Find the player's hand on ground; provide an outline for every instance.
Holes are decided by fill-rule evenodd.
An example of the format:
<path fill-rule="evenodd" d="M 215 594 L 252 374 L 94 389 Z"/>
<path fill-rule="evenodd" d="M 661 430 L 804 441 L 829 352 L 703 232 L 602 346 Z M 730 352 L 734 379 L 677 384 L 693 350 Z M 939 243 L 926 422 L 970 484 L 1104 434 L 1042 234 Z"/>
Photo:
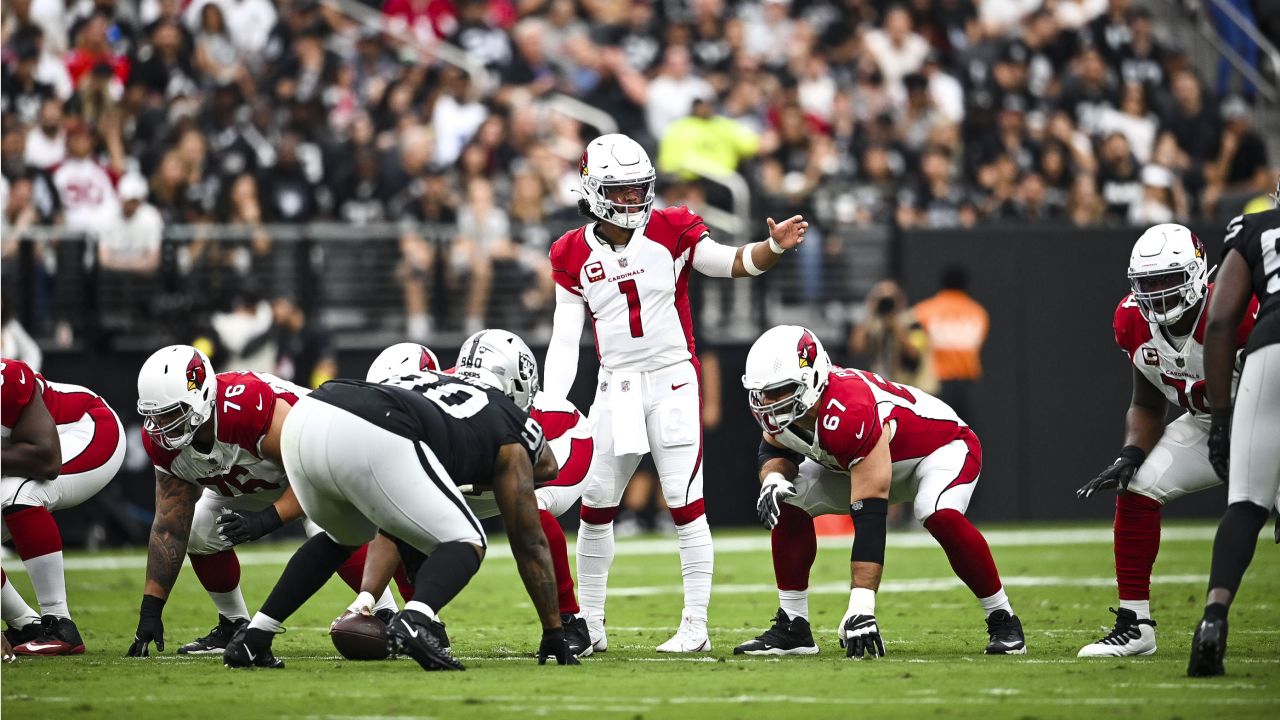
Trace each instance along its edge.
<path fill-rule="evenodd" d="M 146 657 L 150 655 L 149 646 L 154 641 L 157 652 L 164 652 L 164 630 L 161 613 L 164 601 L 152 596 L 144 596 L 134 639 L 127 652 L 128 657 Z"/>
<path fill-rule="evenodd" d="M 883 657 L 885 653 L 883 641 L 874 615 L 846 613 L 839 631 L 840 646 L 846 648 L 846 657 L 857 659 Z"/>
<path fill-rule="evenodd" d="M 1134 446 L 1125 446 L 1116 460 L 1096 477 L 1081 487 L 1076 491 L 1077 497 L 1083 499 L 1088 498 L 1100 490 L 1116 488 L 1124 490 L 1145 459 L 1145 452 Z"/>
<path fill-rule="evenodd" d="M 779 520 L 781 503 L 787 499 L 796 496 L 796 491 L 793 484 L 780 476 L 773 476 L 766 479 L 761 489 L 756 506 L 758 517 L 766 529 L 773 529 Z"/>
<path fill-rule="evenodd" d="M 799 246 L 804 240 L 809 223 L 805 221 L 802 215 L 795 215 L 777 224 L 772 218 L 767 218 L 767 223 L 769 230 L 769 235 L 784 249 L 788 250 Z"/>
<path fill-rule="evenodd" d="M 1211 425 L 1208 436 L 1208 454 L 1210 462 L 1216 474 L 1222 481 L 1227 482 L 1230 459 L 1231 409 L 1224 410 L 1216 409 L 1211 414 Z"/>
<path fill-rule="evenodd" d="M 539 665 L 545 665 L 549 658 L 554 658 L 559 665 L 580 665 L 579 659 L 570 653 L 567 638 L 563 628 L 544 629 L 537 657 Z"/>
<path fill-rule="evenodd" d="M 282 524 L 279 515 L 274 506 L 270 506 L 261 512 L 245 511 L 225 511 L 216 520 L 219 537 L 233 545 L 237 545 L 257 539 L 279 528 Z"/>

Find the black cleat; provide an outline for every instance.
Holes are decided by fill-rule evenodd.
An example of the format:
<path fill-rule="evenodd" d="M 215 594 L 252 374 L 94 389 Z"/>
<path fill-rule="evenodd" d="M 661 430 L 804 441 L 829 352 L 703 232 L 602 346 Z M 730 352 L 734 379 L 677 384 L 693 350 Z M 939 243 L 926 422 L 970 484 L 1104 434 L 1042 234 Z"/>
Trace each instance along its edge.
<path fill-rule="evenodd" d="M 1225 675 L 1223 660 L 1226 650 L 1228 630 L 1226 618 L 1219 619 L 1203 618 L 1197 627 L 1193 636 L 1190 660 L 1188 665 L 1187 674 L 1191 677 L 1201 677 Z"/>
<path fill-rule="evenodd" d="M 819 651 L 813 638 L 810 625 L 806 619 L 801 617 L 790 619 L 784 610 L 779 609 L 774 619 L 774 624 L 759 636 L 734 648 L 734 654 L 777 656 L 784 655 L 816 655 Z"/>
<path fill-rule="evenodd" d="M 452 656 L 448 648 L 441 644 L 439 637 L 443 634 L 443 625 L 437 621 L 433 621 L 420 612 L 406 609 L 396 614 L 388 625 L 388 647 L 392 655 L 407 655 L 413 659 L 425 670 L 465 670 L 464 666 Z"/>
<path fill-rule="evenodd" d="M 4 631 L 4 635 L 12 647 L 26 643 L 39 637 L 42 630 L 40 621 L 36 620 L 20 628 L 15 627 L 11 625 Z"/>
<path fill-rule="evenodd" d="M 13 652 L 17 655 L 61 656 L 83 654 L 86 648 L 76 626 L 71 619 L 46 614 L 41 619 L 38 633 L 36 637 L 13 647 Z"/>
<path fill-rule="evenodd" d="M 178 648 L 177 653 L 194 655 L 217 654 L 222 654 L 230 641 L 240 630 L 248 626 L 249 621 L 246 617 L 233 620 L 219 614 L 218 624 L 205 636 L 194 640 Z"/>
<path fill-rule="evenodd" d="M 991 655 L 1017 655 L 1026 654 L 1026 644 L 1023 629 L 1017 616 L 1003 610 L 997 610 L 987 616 L 987 629 L 989 636 L 989 642 L 984 653 Z"/>
<path fill-rule="evenodd" d="M 561 620 L 565 633 L 570 653 L 579 658 L 590 656 L 594 651 L 585 619 L 569 613 L 561 613 Z"/>
<path fill-rule="evenodd" d="M 247 668 L 258 667 L 278 669 L 284 667 L 284 662 L 274 657 L 271 650 L 271 645 L 274 633 L 264 630 L 251 628 L 246 625 L 234 635 L 227 645 L 223 654 L 225 666 L 229 668 Z"/>
<path fill-rule="evenodd" d="M 384 608 L 374 612 L 373 615 L 380 620 L 382 620 L 384 624 L 389 625 L 397 610 L 390 608 Z"/>

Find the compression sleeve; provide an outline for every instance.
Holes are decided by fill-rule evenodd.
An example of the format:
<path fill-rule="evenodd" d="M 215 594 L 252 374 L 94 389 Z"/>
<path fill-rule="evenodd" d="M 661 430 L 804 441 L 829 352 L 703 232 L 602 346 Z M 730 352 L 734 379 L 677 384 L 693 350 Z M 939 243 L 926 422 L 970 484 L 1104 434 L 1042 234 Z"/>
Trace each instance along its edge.
<path fill-rule="evenodd" d="M 557 398 L 566 398 L 576 376 L 581 335 L 586 312 L 586 306 L 583 298 L 557 285 L 556 290 L 556 306 L 553 317 L 553 328 L 543 368 L 544 378 L 543 390 L 551 396 Z"/>
<path fill-rule="evenodd" d="M 704 236 L 696 246 L 693 258 L 693 268 L 702 274 L 712 277 L 732 277 L 732 272 L 739 247 L 722 245 L 712 239 L 708 236 Z"/>

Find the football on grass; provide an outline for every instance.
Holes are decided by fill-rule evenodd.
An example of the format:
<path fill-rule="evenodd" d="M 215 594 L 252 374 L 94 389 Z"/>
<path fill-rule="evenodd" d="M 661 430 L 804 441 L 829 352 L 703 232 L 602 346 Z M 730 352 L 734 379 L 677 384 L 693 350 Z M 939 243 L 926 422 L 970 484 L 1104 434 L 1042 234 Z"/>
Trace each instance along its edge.
<path fill-rule="evenodd" d="M 351 660 L 380 660 L 388 657 L 387 630 L 385 623 L 377 617 L 360 613 L 347 613 L 335 621 L 330 627 L 330 635 L 335 647 L 344 658 Z"/>

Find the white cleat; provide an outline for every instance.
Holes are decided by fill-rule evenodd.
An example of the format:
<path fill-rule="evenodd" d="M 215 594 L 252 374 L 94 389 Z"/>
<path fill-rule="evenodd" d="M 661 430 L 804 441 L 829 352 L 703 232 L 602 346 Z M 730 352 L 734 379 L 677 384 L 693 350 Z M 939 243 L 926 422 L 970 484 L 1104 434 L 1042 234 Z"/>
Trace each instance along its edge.
<path fill-rule="evenodd" d="M 656 648 L 657 652 L 670 653 L 687 653 L 710 652 L 712 647 L 708 634 L 705 620 L 697 620 L 685 614 L 678 630 L 673 637 Z"/>
<path fill-rule="evenodd" d="M 607 651 L 608 647 L 608 642 L 605 627 L 605 620 L 602 616 L 598 618 L 588 613 L 583 613 L 582 617 L 585 619 L 591 643 L 591 651 L 603 653 Z M 584 657 L 592 653 L 585 653 L 579 657 Z"/>
<path fill-rule="evenodd" d="M 1109 634 L 1095 642 L 1080 649 L 1077 657 L 1121 657 L 1153 655 L 1156 651 L 1155 621 L 1147 619 L 1138 619 L 1134 611 L 1123 608 L 1119 610 L 1111 609 L 1117 615 L 1115 627 Z"/>

